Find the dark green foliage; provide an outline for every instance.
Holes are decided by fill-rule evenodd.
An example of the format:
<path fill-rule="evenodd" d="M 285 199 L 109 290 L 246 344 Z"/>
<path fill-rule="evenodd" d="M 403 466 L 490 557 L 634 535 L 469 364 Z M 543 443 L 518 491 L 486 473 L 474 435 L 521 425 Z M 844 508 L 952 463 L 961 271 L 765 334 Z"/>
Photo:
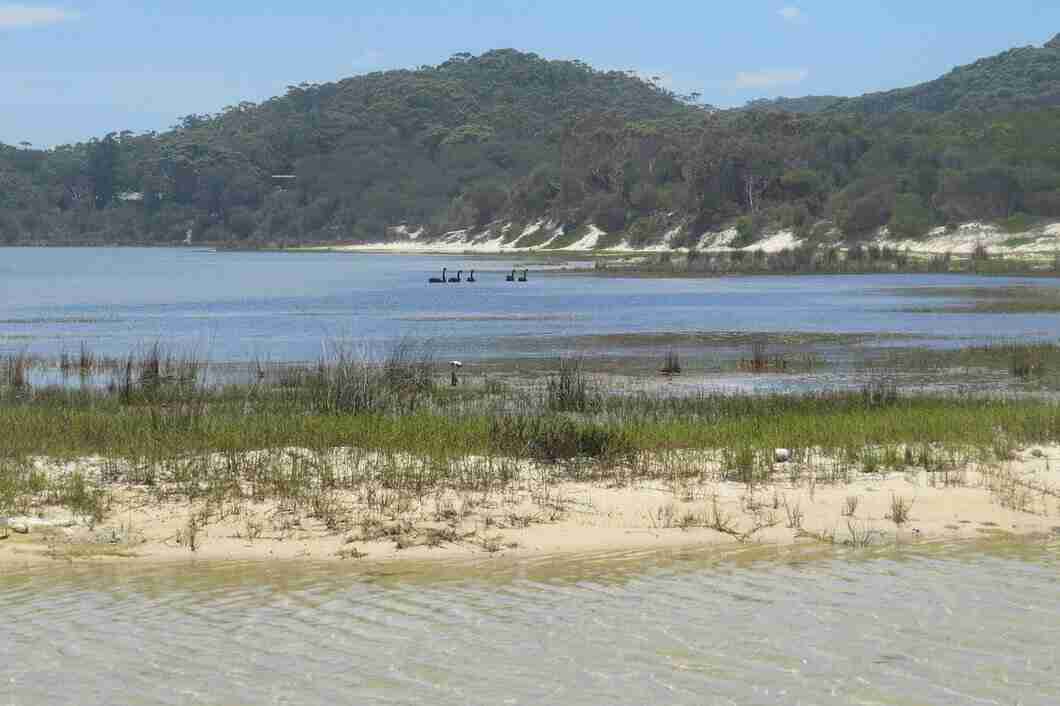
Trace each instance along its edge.
<path fill-rule="evenodd" d="M 809 114 L 814 114 L 822 112 L 831 108 L 845 99 L 838 96 L 805 96 L 794 98 L 781 97 L 774 99 L 759 99 L 750 101 L 746 104 L 745 109 L 758 110 L 779 110 L 792 113 Z"/>
<path fill-rule="evenodd" d="M 552 463 L 575 458 L 605 459 L 614 461 L 632 456 L 637 449 L 629 436 L 620 426 L 610 427 L 597 423 L 572 420 L 568 418 L 552 416 L 526 415 L 498 417 L 492 420 L 490 426 L 490 440 L 495 450 L 523 455 Z"/>
<path fill-rule="evenodd" d="M 258 105 L 243 103 L 215 115 L 187 116 L 169 132 L 153 134 L 112 133 L 99 140 L 42 151 L 0 145 L 0 243 L 52 242 L 79 243 L 211 241 L 261 245 L 385 239 L 394 225 L 424 226 L 427 238 L 458 228 L 482 229 L 502 219 L 525 223 L 545 217 L 574 230 L 591 223 L 636 245 L 651 243 L 680 219 L 692 236 L 737 223 L 742 243 L 752 241 L 768 228 L 792 228 L 803 236 L 829 220 L 849 238 L 868 234 L 884 225 L 913 238 L 938 225 L 973 220 L 1011 221 L 1018 213 L 1030 224 L 1060 212 L 1060 48 L 1016 49 L 962 68 L 923 86 L 849 100 L 821 97 L 760 102 L 738 111 L 707 111 L 627 72 L 596 72 L 580 62 L 551 61 L 510 50 L 455 56 L 439 66 L 369 74 L 329 84 L 290 86 L 286 94 Z"/>
<path fill-rule="evenodd" d="M 896 198 L 890 224 L 891 231 L 899 236 L 916 238 L 925 234 L 933 224 L 932 213 L 917 194 L 900 194 Z"/>
<path fill-rule="evenodd" d="M 620 122 L 702 114 L 653 85 L 622 72 L 597 72 L 578 62 L 549 61 L 508 49 L 477 56 L 459 55 L 436 67 L 371 74 L 328 84 L 291 86 L 284 96 L 256 105 L 243 102 L 216 115 L 188 116 L 170 132 L 137 136 L 126 133 L 46 152 L 0 147 L 0 210 L 45 214 L 29 226 L 0 220 L 0 238 L 16 242 L 39 239 L 73 242 L 183 240 L 190 229 L 195 240 L 247 240 L 277 242 L 380 239 L 386 226 L 405 222 L 443 227 L 479 227 L 510 210 L 509 191 L 543 165 L 559 165 L 563 131 L 579 116 L 603 110 Z M 556 179 L 538 177 L 537 193 L 529 193 L 527 206 L 540 214 L 556 194 Z"/>

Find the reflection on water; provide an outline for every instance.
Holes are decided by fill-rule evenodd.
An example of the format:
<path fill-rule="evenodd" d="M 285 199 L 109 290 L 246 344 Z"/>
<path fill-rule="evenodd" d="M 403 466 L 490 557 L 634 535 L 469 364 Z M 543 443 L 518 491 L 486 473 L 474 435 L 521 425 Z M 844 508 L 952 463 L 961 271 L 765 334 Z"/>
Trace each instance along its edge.
<path fill-rule="evenodd" d="M 740 552 L 705 556 L 617 556 L 449 567 L 352 564 L 246 565 L 186 568 L 50 568 L 0 578 L 0 613 L 6 636 L 0 643 L 0 703 L 169 703 L 634 704 L 657 703 L 720 704 L 1060 704 L 1060 544 L 1007 546 L 947 546 L 848 554 L 801 550 Z"/>

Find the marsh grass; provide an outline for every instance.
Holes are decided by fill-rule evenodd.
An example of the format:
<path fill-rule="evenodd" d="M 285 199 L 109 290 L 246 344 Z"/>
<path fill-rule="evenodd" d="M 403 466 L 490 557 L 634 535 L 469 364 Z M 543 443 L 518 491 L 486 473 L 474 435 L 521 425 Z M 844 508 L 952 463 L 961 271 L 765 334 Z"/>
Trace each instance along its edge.
<path fill-rule="evenodd" d="M 596 410 L 601 402 L 601 394 L 598 386 L 590 377 L 581 358 L 559 359 L 555 373 L 546 380 L 546 407 L 553 412 L 571 412 L 588 413 Z"/>
<path fill-rule="evenodd" d="M 29 367 L 30 363 L 28 356 L 24 351 L 14 355 L 8 356 L 4 359 L 2 370 L 3 375 L 2 380 L 4 385 L 14 392 L 25 390 L 28 385 L 27 371 Z"/>
<path fill-rule="evenodd" d="M 797 531 L 801 531 L 804 517 L 804 513 L 801 508 L 799 503 L 789 504 L 786 497 L 783 503 L 788 523 L 788 527 Z"/>
<path fill-rule="evenodd" d="M 890 352 L 875 363 L 886 369 L 913 372 L 928 372 L 943 373 L 951 378 L 957 369 L 1007 371 L 1018 383 L 1055 384 L 1060 381 L 1060 344 L 1052 341 L 1027 342 L 1004 340 L 999 340 L 988 344 L 968 346 L 957 349 L 935 349 L 919 348 Z"/>
<path fill-rule="evenodd" d="M 182 531 L 178 530 L 177 543 L 181 544 L 193 553 L 197 551 L 200 546 L 200 519 L 194 515 L 189 517 Z"/>
<path fill-rule="evenodd" d="M 861 396 L 865 405 L 871 407 L 883 407 L 894 404 L 898 399 L 898 387 L 896 379 L 890 375 L 875 375 L 861 386 Z"/>
<path fill-rule="evenodd" d="M 740 360 L 737 367 L 741 370 L 754 373 L 783 372 L 787 371 L 789 363 L 786 357 L 781 354 L 770 355 L 765 340 L 754 340 L 751 344 L 749 357 Z"/>
<path fill-rule="evenodd" d="M 845 499 L 842 513 L 843 517 L 852 518 L 855 516 L 860 500 L 857 496 L 847 496 Z"/>
<path fill-rule="evenodd" d="M 161 500 L 188 499 L 202 509 L 192 520 L 198 529 L 223 517 L 244 518 L 246 504 L 275 501 L 280 511 L 272 530 L 282 536 L 295 531 L 298 513 L 320 522 L 329 532 L 344 533 L 363 525 L 364 542 L 386 530 L 398 545 L 425 540 L 395 523 L 409 507 L 447 496 L 434 513 L 445 522 L 459 521 L 472 507 L 501 502 L 518 486 L 533 500 L 533 517 L 549 522 L 569 512 L 569 503 L 555 488 L 565 479 L 623 485 L 649 479 L 665 480 L 682 500 L 696 495 L 683 489 L 708 479 L 741 482 L 749 492 L 783 472 L 794 484 L 808 482 L 811 500 L 817 483 L 846 483 L 859 470 L 918 466 L 937 474 L 964 462 L 974 448 L 1008 456 L 1016 445 L 1060 440 L 1060 406 L 1049 400 L 902 395 L 890 387 L 884 391 L 748 396 L 695 393 L 683 397 L 604 393 L 575 361 L 566 361 L 535 391 L 468 385 L 455 391 L 440 383 L 430 356 L 406 348 L 378 359 L 338 354 L 311 366 L 263 366 L 264 376 L 244 385 L 206 385 L 201 362 L 151 348 L 123 364 L 118 384 L 108 387 L 16 387 L 7 376 L 0 387 L 0 513 L 24 514 L 40 503 L 61 504 L 94 523 L 108 515 L 108 486 L 120 483 L 145 489 Z M 79 474 L 45 475 L 28 461 L 34 455 L 60 459 L 102 459 Z M 700 517 L 700 524 L 729 534 L 742 535 L 715 500 Z M 772 461 L 777 448 L 791 449 L 794 462 L 777 472 Z M 180 537 L 188 548 L 202 543 L 189 520 Z M 754 523 L 761 527 L 775 521 L 763 506 Z M 802 523 L 798 508 L 785 507 L 788 523 Z M 1021 500 L 998 478 L 998 494 Z M 244 526 L 248 539 L 260 538 L 265 530 Z M 343 492 L 356 498 L 357 512 L 340 499 Z"/>
<path fill-rule="evenodd" d="M 1014 346 L 1011 350 L 1010 370 L 1017 379 L 1025 381 L 1033 377 L 1039 377 L 1045 374 L 1046 360 L 1050 357 L 1057 357 L 1054 350 L 1055 346 L 1037 345 L 1030 346 Z"/>
<path fill-rule="evenodd" d="M 881 537 L 881 533 L 873 528 L 871 524 L 867 522 L 861 522 L 851 518 L 847 520 L 846 526 L 847 530 L 847 538 L 844 543 L 848 546 L 859 549 L 871 546 L 875 541 Z"/>
<path fill-rule="evenodd" d="M 711 504 L 708 507 L 704 522 L 705 526 L 720 533 L 740 538 L 741 534 L 737 528 L 735 518 L 721 508 L 717 495 L 712 498 Z"/>
<path fill-rule="evenodd" d="M 892 494 L 889 513 L 887 514 L 886 518 L 891 520 L 896 526 L 900 527 L 907 523 L 910 519 L 910 514 L 914 501 L 903 497 Z"/>

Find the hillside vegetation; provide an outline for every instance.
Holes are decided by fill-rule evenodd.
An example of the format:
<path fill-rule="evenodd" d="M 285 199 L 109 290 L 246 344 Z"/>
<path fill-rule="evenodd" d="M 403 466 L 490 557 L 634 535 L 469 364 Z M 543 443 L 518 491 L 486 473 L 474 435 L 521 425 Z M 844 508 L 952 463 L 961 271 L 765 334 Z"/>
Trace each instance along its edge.
<path fill-rule="evenodd" d="M 819 96 L 810 95 L 796 98 L 782 97 L 774 99 L 759 99 L 750 101 L 744 106 L 744 110 L 777 110 L 794 113 L 805 114 L 816 114 L 833 107 L 846 99 L 842 97 L 825 95 Z"/>
<path fill-rule="evenodd" d="M 843 100 L 831 106 L 830 110 L 876 114 L 904 111 L 944 112 L 953 110 L 972 111 L 1007 111 L 1060 106 L 1060 34 L 1041 48 L 1031 46 L 1013 49 L 995 56 L 981 59 L 969 65 L 958 67 L 940 78 L 913 87 L 869 94 L 856 98 Z"/>
<path fill-rule="evenodd" d="M 964 67 L 924 86 L 854 99 L 815 98 L 761 103 L 739 111 L 714 111 L 626 72 L 599 72 L 579 62 L 553 61 L 511 50 L 455 56 L 437 67 L 375 73 L 324 85 L 300 85 L 265 103 L 235 105 L 214 116 L 190 115 L 169 132 L 141 135 L 120 131 L 92 141 L 45 151 L 0 145 L 0 243 L 68 243 L 204 241 L 245 245 L 380 241 L 396 223 L 425 228 L 425 238 L 503 220 L 523 223 L 546 218 L 573 231 L 590 223 L 631 245 L 651 244 L 676 221 L 693 234 L 734 224 L 746 243 L 768 228 L 790 228 L 803 235 L 830 232 L 856 239 L 888 224 L 895 233 L 916 237 L 935 226 L 977 219 L 1020 225 L 1060 214 L 1060 87 L 1060 49 L 1055 41 L 1043 49 L 1019 49 Z"/>

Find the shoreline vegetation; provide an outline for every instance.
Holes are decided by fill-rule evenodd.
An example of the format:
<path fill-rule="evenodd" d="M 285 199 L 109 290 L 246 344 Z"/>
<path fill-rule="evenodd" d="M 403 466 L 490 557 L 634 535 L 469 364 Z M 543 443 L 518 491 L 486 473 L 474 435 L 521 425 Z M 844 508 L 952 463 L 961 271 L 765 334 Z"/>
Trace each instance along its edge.
<path fill-rule="evenodd" d="M 986 248 L 964 255 L 949 253 L 937 254 L 913 253 L 892 247 L 875 245 L 857 246 L 849 248 L 804 246 L 779 250 L 775 252 L 755 251 L 664 253 L 636 256 L 600 258 L 595 261 L 592 273 L 604 276 L 691 277 L 760 275 L 853 275 L 876 274 L 948 274 L 994 276 L 1060 276 L 1060 255 L 1044 258 L 1033 258 L 1010 256 L 993 256 Z"/>
<path fill-rule="evenodd" d="M 938 539 L 1049 535 L 1060 523 L 1060 406 L 1055 399 L 1015 395 L 931 395 L 906 392 L 881 373 L 858 390 L 791 395 L 627 394 L 612 390 L 579 359 L 562 359 L 530 385 L 516 386 L 495 377 L 447 386 L 446 371 L 424 348 L 403 342 L 376 361 L 337 348 L 315 365 L 259 365 L 251 383 L 204 384 L 204 362 L 154 346 L 122 359 L 105 360 L 86 349 L 64 360 L 68 384 L 33 386 L 28 356 L 8 356 L 0 365 L 0 566 L 61 560 L 322 559 L 443 559 L 720 545 L 813 543 L 856 547 Z M 1044 344 L 962 354 L 1008 361 L 1014 378 L 1037 375 L 1056 362 L 1054 347 Z M 758 349 L 750 372 L 768 374 L 783 359 Z M 659 362 L 668 375 L 680 375 L 683 361 L 675 352 Z"/>

